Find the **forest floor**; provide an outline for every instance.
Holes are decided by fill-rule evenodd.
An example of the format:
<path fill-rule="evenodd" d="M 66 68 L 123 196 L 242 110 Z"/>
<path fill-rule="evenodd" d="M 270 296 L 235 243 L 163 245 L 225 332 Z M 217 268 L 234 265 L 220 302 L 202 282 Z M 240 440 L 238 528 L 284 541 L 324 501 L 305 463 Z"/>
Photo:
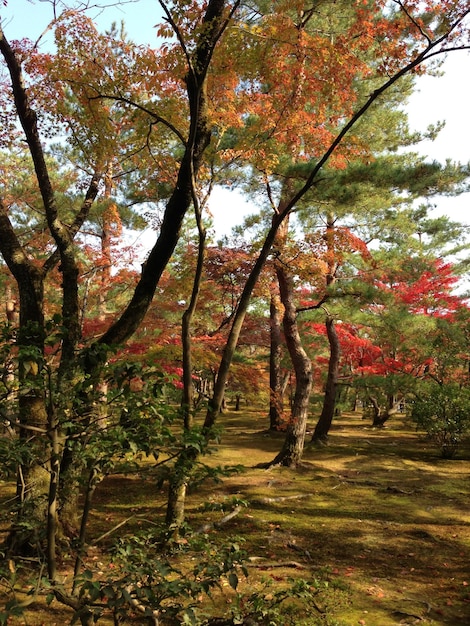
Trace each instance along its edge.
<path fill-rule="evenodd" d="M 267 470 L 255 467 L 273 459 L 283 442 L 283 433 L 267 433 L 258 412 L 228 412 L 222 416 L 224 432 L 215 452 L 206 461 L 211 464 L 243 465 L 245 470 L 218 483 L 206 482 L 188 497 L 187 517 L 194 530 L 221 519 L 224 513 L 210 512 L 201 506 L 205 502 L 220 503 L 236 501 L 243 504 L 234 518 L 208 532 L 228 537 L 241 537 L 248 556 L 248 578 L 241 577 L 239 591 L 250 593 L 257 589 L 267 598 L 291 578 L 328 581 L 317 603 L 328 612 L 321 617 L 324 624 L 343 626 L 389 626 L 399 624 L 419 624 L 423 626 L 470 626 L 470 448 L 465 448 L 454 460 L 443 460 L 436 449 L 403 419 L 395 418 L 382 429 L 373 429 L 358 415 L 349 414 L 335 419 L 328 446 L 318 447 L 307 444 L 301 466 L 297 470 L 277 466 Z M 138 518 L 140 526 L 165 514 L 165 488 L 160 490 L 137 476 L 127 477 L 116 475 L 105 479 L 97 489 L 89 534 L 89 567 L 103 568 L 102 542 L 96 547 L 94 540 L 114 527 L 108 541 L 124 533 Z M 39 598 L 25 615 L 8 624 L 58 626 L 69 624 L 70 614 L 55 602 L 49 607 Z M 293 624 L 317 624 L 321 621 L 308 621 L 306 608 L 299 604 Z M 232 601 L 233 591 L 227 585 L 221 601 L 227 605 Z M 271 581 L 271 591 L 262 589 L 262 579 Z M 138 618 L 133 623 L 146 623 L 143 618 Z M 2 502 L 5 488 L 0 487 Z M 113 623 L 104 619 L 99 623 Z"/>

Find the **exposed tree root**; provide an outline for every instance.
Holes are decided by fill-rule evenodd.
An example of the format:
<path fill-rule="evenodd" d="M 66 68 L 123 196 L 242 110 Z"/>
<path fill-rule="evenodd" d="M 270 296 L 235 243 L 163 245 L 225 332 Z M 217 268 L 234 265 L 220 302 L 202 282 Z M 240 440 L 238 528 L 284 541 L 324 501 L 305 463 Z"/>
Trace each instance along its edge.
<path fill-rule="evenodd" d="M 244 507 L 238 506 L 218 521 L 210 524 L 205 524 L 195 531 L 195 535 L 206 533 L 211 530 L 216 529 L 220 527 L 232 519 L 240 513 L 243 508 Z"/>

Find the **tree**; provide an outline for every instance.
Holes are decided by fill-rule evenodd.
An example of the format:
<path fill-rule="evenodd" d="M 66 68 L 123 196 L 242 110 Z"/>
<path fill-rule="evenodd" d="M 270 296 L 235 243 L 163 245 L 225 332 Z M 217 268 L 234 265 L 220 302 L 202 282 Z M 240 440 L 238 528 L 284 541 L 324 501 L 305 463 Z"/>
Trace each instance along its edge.
<path fill-rule="evenodd" d="M 284 307 L 283 322 L 284 336 L 295 373 L 295 391 L 290 416 L 286 430 L 286 435 L 282 449 L 272 463 L 275 464 L 279 463 L 289 466 L 296 466 L 301 458 L 305 437 L 310 395 L 312 383 L 312 367 L 311 362 L 302 344 L 296 319 L 297 313 L 294 297 L 294 275 L 285 260 L 287 245 L 288 219 L 286 219 L 278 232 L 277 247 L 277 258 L 275 262 L 275 271 L 279 286 L 280 298 Z M 280 208 L 282 209 L 282 200 Z"/>
<path fill-rule="evenodd" d="M 60 379 L 65 386 L 72 383 L 79 366 L 83 368 L 82 375 L 98 382 L 104 359 L 96 357 L 100 345 L 104 356 L 109 345 L 122 343 L 138 328 L 153 296 L 156 286 L 177 242 L 182 220 L 192 201 L 195 181 L 203 153 L 210 141 L 206 103 L 207 73 L 214 49 L 230 17 L 224 2 L 212 1 L 203 14 L 195 13 L 197 30 L 191 55 L 187 47 L 186 91 L 188 104 L 188 129 L 175 186 L 168 200 L 159 236 L 144 265 L 132 298 L 122 315 L 118 316 L 97 342 L 89 348 L 84 359 L 76 360 L 80 331 L 78 294 L 78 270 L 74 238 L 88 215 L 105 168 L 101 152 L 110 153 L 109 140 L 103 145 L 103 137 L 109 130 L 110 110 L 101 98 L 99 79 L 107 80 L 111 69 L 104 67 L 102 72 L 85 74 L 99 80 L 88 88 L 85 82 L 78 82 L 76 76 L 91 68 L 94 61 L 89 52 L 96 49 L 96 32 L 81 15 L 67 14 L 64 22 L 58 21 L 59 51 L 57 62 L 68 61 L 65 65 L 55 66 L 66 74 L 61 83 L 56 73 L 52 74 L 52 82 L 44 84 L 54 95 L 67 93 L 67 84 L 73 94 L 69 101 L 57 97 L 54 102 L 64 102 L 65 110 L 58 108 L 59 117 L 73 129 L 72 137 L 83 150 L 91 148 L 94 152 L 94 170 L 84 199 L 70 227 L 59 213 L 56 197 L 40 136 L 35 106 L 44 106 L 47 112 L 47 98 L 42 100 L 37 96 L 33 103 L 24 79 L 21 56 L 10 45 L 1 31 L 0 48 L 10 75 L 14 98 L 13 109 L 20 119 L 32 160 L 52 242 L 57 248 L 39 268 L 31 261 L 18 239 L 4 202 L 1 206 L 2 254 L 16 280 L 20 296 L 20 317 L 17 344 L 20 357 L 19 379 L 20 435 L 24 440 L 32 431 L 41 433 L 36 439 L 39 447 L 34 464 L 21 470 L 22 482 L 18 487 L 18 496 L 21 502 L 27 498 L 34 509 L 40 501 L 32 486 L 47 490 L 48 474 L 40 460 L 47 458 L 48 438 L 58 441 L 60 427 L 55 411 L 49 411 L 43 376 L 45 329 L 43 294 L 45 277 L 58 263 L 62 278 L 62 323 Z M 81 46 L 88 45 L 83 66 L 72 67 L 70 54 L 72 42 L 79 42 Z M 56 491 L 60 457 L 59 450 L 54 447 L 52 471 Z M 92 401 L 79 396 L 78 402 L 86 405 L 75 407 L 79 415 L 87 416 Z M 50 66 L 50 59 L 46 56 L 33 65 L 33 72 Z M 70 37 L 72 27 L 80 35 L 86 31 L 91 41 Z M 39 481 L 31 472 L 43 474 L 44 480 Z M 102 59 L 112 59 L 110 47 Z M 56 511 L 50 513 L 51 524 L 55 524 Z M 48 490 L 55 503 L 56 494 Z M 106 40 L 98 40 L 106 49 Z M 167 12 L 168 20 L 172 21 L 171 13 Z M 70 462 L 61 469 L 72 467 Z M 173 22 L 174 29 L 178 31 L 178 25 Z"/>
<path fill-rule="evenodd" d="M 185 216 L 214 170 L 229 180 L 231 172 L 252 169 L 276 193 L 276 168 L 288 154 L 293 164 L 308 163 L 304 177 L 283 201 L 266 232 L 236 304 L 201 432 L 184 432 L 170 487 L 167 523 L 180 527 L 184 513 L 184 490 L 199 456 L 209 442 L 222 405 L 231 366 L 255 286 L 272 251 L 279 229 L 321 178 L 327 163 L 336 169 L 353 154 L 367 162 L 370 153 L 353 132 L 357 124 L 389 88 L 439 54 L 468 45 L 463 21 L 470 11 L 465 2 L 425 2 L 406 2 L 354 4 L 347 2 L 306 7 L 304 2 L 249 3 L 221 0 L 160 2 L 166 23 L 157 32 L 167 40 L 156 50 L 138 49 L 111 36 L 101 37 L 82 14 L 67 12 L 56 22 L 57 54 L 43 55 L 25 46 L 12 47 L 0 32 L 0 47 L 10 78 L 1 95 L 4 110 L 18 116 L 34 168 L 47 228 L 47 259 L 31 259 L 15 228 L 15 205 L 0 204 L 0 250 L 18 286 L 20 297 L 20 326 L 16 344 L 20 357 L 20 433 L 34 433 L 34 464 L 48 479 L 48 577 L 54 582 L 57 492 L 69 470 L 76 465 L 76 453 L 88 453 L 89 494 L 93 487 L 93 471 L 106 465 L 112 455 L 107 449 L 96 466 L 91 445 L 99 439 L 95 426 L 97 394 L 104 375 L 129 389 L 132 380 L 146 378 L 124 362 L 111 375 L 111 358 L 140 328 L 177 244 Z M 84 337 L 80 323 L 78 234 L 89 214 L 105 172 L 118 172 L 118 163 L 130 196 L 159 199 L 163 206 L 158 236 L 139 274 L 128 301 L 115 311 L 98 339 Z M 70 159 L 83 167 L 82 198 L 71 219 L 61 211 L 40 133 L 56 129 L 71 141 Z M 60 325 L 54 341 L 61 360 L 54 372 L 60 394 L 49 393 L 50 370 L 44 367 L 46 313 L 44 305 L 44 281 L 54 267 L 60 276 Z M 89 607 L 72 593 L 71 605 L 83 614 L 82 623 L 91 623 Z M 142 194 L 135 191 L 148 174 L 155 177 Z M 19 140 L 12 122 L 8 150 Z M 26 490 L 19 490 L 20 499 L 30 491 L 30 478 Z M 44 473 L 44 458 L 52 461 Z M 83 156 L 78 160 L 73 152 L 80 149 Z M 372 89 L 356 89 L 360 82 Z"/>
<path fill-rule="evenodd" d="M 358 105 L 356 112 L 351 113 L 349 103 L 355 99 L 351 90 L 351 101 L 346 99 L 342 102 L 348 111 L 337 109 L 333 120 L 340 124 L 345 117 L 350 120 L 343 125 L 335 137 L 334 132 L 324 132 L 324 127 L 315 116 L 315 128 L 305 124 L 304 132 L 312 135 L 298 133 L 292 145 L 298 145 L 305 140 L 301 153 L 307 153 L 312 141 L 317 142 L 311 153 L 323 154 L 305 177 L 305 182 L 287 200 L 283 201 L 282 208 L 273 218 L 271 227 L 267 233 L 252 271 L 245 285 L 222 356 L 212 398 L 210 402 L 204 425 L 205 430 L 209 433 L 215 423 L 222 403 L 230 366 L 253 289 L 268 258 L 279 228 L 286 218 L 317 181 L 320 172 L 333 154 L 335 159 L 341 159 L 341 154 L 336 151 L 350 131 L 372 106 L 378 98 L 390 88 L 402 77 L 414 70 L 429 58 L 433 58 L 449 36 L 454 37 L 457 33 L 454 29 L 460 30 L 461 21 L 466 13 L 465 9 L 453 24 L 451 31 L 447 30 L 445 37 L 422 30 L 421 23 L 413 14 L 414 7 L 400 7 L 398 11 L 390 15 L 390 21 L 383 15 L 374 17 L 362 10 L 358 10 L 352 21 L 352 26 L 348 33 L 348 38 L 353 31 L 357 34 L 361 32 L 367 37 L 375 29 L 383 35 L 387 28 L 391 27 L 395 30 L 393 42 L 386 52 L 392 54 L 386 62 L 374 67 L 390 76 Z M 303 39 L 299 35 L 306 36 L 306 27 L 313 14 L 313 10 L 305 13 L 300 13 L 300 23 L 293 22 L 295 27 L 293 43 L 287 44 L 300 53 L 291 57 L 300 60 L 300 68 L 307 66 Z M 395 48 L 398 42 L 397 35 L 404 28 L 409 32 L 409 27 L 422 40 L 420 52 L 415 56 L 416 51 L 402 42 Z M 294 76 L 295 84 L 284 90 L 288 95 L 289 103 L 293 102 L 298 93 L 298 76 L 302 79 L 302 88 L 304 75 L 302 71 L 297 73 L 289 71 L 289 76 Z M 192 450 L 181 459 L 179 469 L 184 475 L 197 456 L 197 450 Z M 272 93 L 276 96 L 276 78 L 286 75 L 277 66 L 269 77 L 267 94 Z M 286 129 L 284 136 L 282 129 L 289 117 L 278 114 L 273 114 L 265 117 L 268 121 L 275 120 L 280 122 L 279 134 L 283 139 L 289 135 Z M 345 77 L 345 95 L 347 79 L 352 90 L 354 83 L 353 77 L 355 71 L 361 72 L 365 66 L 359 70 L 353 61 L 349 67 Z M 264 126 L 251 123 L 252 119 L 247 116 L 247 127 L 249 140 L 254 146 L 252 131 L 258 132 Z M 266 171 L 270 172 L 273 168 L 261 160 L 263 164 L 261 170 L 265 180 Z M 264 54 L 263 58 L 275 61 L 286 57 Z M 256 88 L 249 95 L 253 94 L 255 98 L 265 96 L 263 91 Z M 274 97 L 272 102 L 283 107 L 286 100 Z M 302 119 L 304 113 L 308 118 L 310 109 L 301 105 Z M 282 41 L 286 41 L 285 30 L 286 22 L 282 21 L 283 37 Z M 326 105 L 322 110 L 323 115 L 330 112 Z M 276 164 L 279 153 L 274 152 L 273 157 Z M 431 15 L 437 7 L 428 7 Z M 313 80 L 309 85 L 309 89 L 317 83 Z M 367 50 L 371 50 L 366 43 L 361 43 Z M 266 24 L 271 25 L 268 13 Z M 269 39 L 262 42 L 269 41 L 270 46 L 273 40 Z M 266 136 L 273 138 L 272 132 Z M 335 56 L 335 60 L 339 61 L 339 57 Z"/>
<path fill-rule="evenodd" d="M 384 299 L 378 291 L 376 304 L 363 317 L 368 339 L 375 347 L 374 357 L 352 367 L 360 375 L 355 384 L 366 391 L 374 406 L 374 425 L 381 426 L 396 410 L 396 404 L 416 390 L 418 381 L 429 376 L 434 376 L 441 381 L 445 380 L 444 370 L 438 375 L 434 363 L 438 362 L 439 346 L 443 339 L 436 340 L 447 324 L 449 319 L 454 319 L 465 306 L 461 297 L 452 292 L 457 279 L 450 264 L 430 258 L 413 256 L 401 260 L 402 268 L 397 265 L 396 258 Z M 387 404 L 387 398 L 397 397 L 395 402 Z"/>

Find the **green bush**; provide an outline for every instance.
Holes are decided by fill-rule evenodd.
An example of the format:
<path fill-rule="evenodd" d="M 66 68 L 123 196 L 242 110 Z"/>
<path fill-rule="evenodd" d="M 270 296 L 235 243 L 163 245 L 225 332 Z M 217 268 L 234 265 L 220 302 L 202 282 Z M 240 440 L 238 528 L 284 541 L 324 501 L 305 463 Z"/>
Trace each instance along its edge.
<path fill-rule="evenodd" d="M 412 407 L 411 416 L 419 428 L 423 429 L 427 433 L 431 440 L 437 444 L 440 449 L 442 457 L 449 459 L 455 456 L 465 437 L 470 431 L 470 389 L 462 388 L 455 384 L 449 384 L 443 385 L 433 384 L 415 400 Z"/>

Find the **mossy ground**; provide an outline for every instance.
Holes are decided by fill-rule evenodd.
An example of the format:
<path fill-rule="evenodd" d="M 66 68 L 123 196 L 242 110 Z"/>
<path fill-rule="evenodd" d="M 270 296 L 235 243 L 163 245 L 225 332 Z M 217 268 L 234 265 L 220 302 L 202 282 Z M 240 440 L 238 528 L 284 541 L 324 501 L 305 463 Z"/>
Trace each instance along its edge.
<path fill-rule="evenodd" d="M 331 608 L 333 623 L 345 625 L 386 626 L 417 623 L 426 626 L 468 626 L 470 622 L 470 450 L 464 448 L 455 460 L 441 460 L 437 450 L 401 418 L 392 419 L 384 429 L 372 429 L 357 413 L 336 418 L 327 446 L 317 447 L 307 444 L 302 465 L 296 469 L 277 467 L 266 470 L 255 467 L 273 459 L 282 444 L 283 434 L 265 432 L 266 421 L 259 413 L 242 411 L 223 414 L 224 433 L 214 453 L 205 460 L 210 464 L 244 465 L 244 471 L 224 479 L 219 485 L 208 481 L 188 497 L 187 516 L 194 530 L 224 515 L 202 509 L 203 502 L 224 503 L 233 498 L 246 503 L 239 514 L 211 534 L 242 537 L 249 557 L 249 578 L 241 583 L 241 589 L 255 590 L 263 577 L 273 581 L 273 589 L 285 583 L 289 577 L 314 578 L 327 574 L 328 580 L 338 582 L 345 590 Z M 106 560 L 103 550 L 115 536 L 155 523 L 165 513 L 165 488 L 159 490 L 154 482 L 135 477 L 112 476 L 104 480 L 97 490 L 89 532 L 90 547 L 88 557 L 90 565 L 98 570 Z M 47 626 L 69 624 L 70 613 L 55 602 L 48 608 L 39 596 L 23 617 L 10 623 Z M 114 531 L 95 546 L 94 541 L 113 527 Z M 231 596 L 228 591 L 221 602 L 231 602 Z M 298 624 L 302 621 L 302 605 L 298 609 Z M 9 485 L 2 485 L 2 496 L 7 494 Z"/>

